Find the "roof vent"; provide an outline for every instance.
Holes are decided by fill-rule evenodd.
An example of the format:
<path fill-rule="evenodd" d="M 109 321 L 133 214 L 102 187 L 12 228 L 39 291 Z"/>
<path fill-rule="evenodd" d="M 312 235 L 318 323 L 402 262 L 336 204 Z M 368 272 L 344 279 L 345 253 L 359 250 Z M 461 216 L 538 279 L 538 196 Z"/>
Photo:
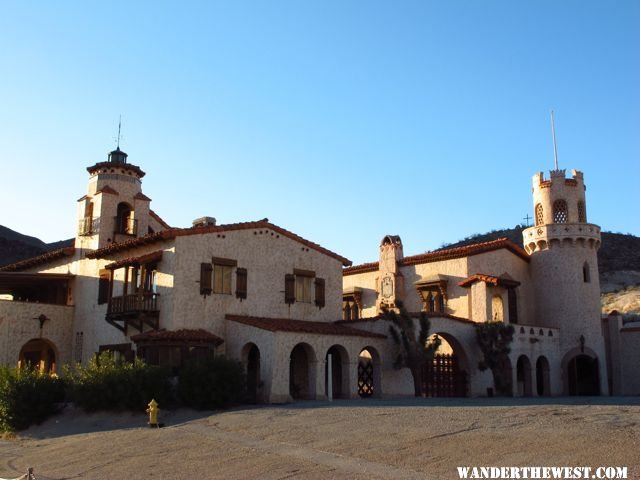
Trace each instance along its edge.
<path fill-rule="evenodd" d="M 195 219 L 192 223 L 193 227 L 202 227 L 215 226 L 216 224 L 216 220 L 214 217 L 210 217 L 204 216 L 206 217 L 202 217 Z"/>

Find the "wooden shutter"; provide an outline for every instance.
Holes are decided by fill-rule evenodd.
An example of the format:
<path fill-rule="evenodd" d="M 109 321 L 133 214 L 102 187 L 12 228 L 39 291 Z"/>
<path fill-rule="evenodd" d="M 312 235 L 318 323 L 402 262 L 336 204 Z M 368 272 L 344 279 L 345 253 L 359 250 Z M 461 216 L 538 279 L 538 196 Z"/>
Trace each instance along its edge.
<path fill-rule="evenodd" d="M 289 304 L 293 304 L 295 301 L 295 275 L 291 274 L 285 274 L 285 303 Z"/>
<path fill-rule="evenodd" d="M 247 299 L 247 268 L 236 268 L 236 297 L 240 299 Z"/>
<path fill-rule="evenodd" d="M 208 263 L 201 263 L 200 278 L 200 294 L 204 295 L 208 295 L 212 293 L 212 272 L 213 268 L 212 264 Z"/>
<path fill-rule="evenodd" d="M 315 278 L 315 305 L 322 309 L 325 305 L 325 280 L 321 278 Z"/>
<path fill-rule="evenodd" d="M 516 324 L 518 323 L 517 294 L 515 288 L 508 288 L 508 303 L 509 323 Z"/>
<path fill-rule="evenodd" d="M 98 304 L 103 304 L 108 302 L 109 298 L 109 276 L 104 273 L 100 273 L 98 289 Z"/>

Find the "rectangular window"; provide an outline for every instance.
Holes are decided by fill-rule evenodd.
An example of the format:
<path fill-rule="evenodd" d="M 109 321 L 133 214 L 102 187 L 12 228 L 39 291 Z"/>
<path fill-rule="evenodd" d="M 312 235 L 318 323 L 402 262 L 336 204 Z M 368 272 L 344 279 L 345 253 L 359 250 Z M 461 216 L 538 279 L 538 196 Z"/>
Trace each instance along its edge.
<path fill-rule="evenodd" d="M 325 280 L 321 278 L 315 278 L 315 305 L 322 309 L 325 305 Z"/>
<path fill-rule="evenodd" d="M 212 274 L 213 266 L 209 263 L 201 263 L 200 278 L 200 295 L 208 295 L 212 293 Z"/>
<path fill-rule="evenodd" d="M 237 264 L 237 260 L 215 257 L 212 258 L 213 270 L 213 293 L 220 294 L 232 294 L 232 276 L 234 268 Z"/>
<path fill-rule="evenodd" d="M 247 299 L 247 268 L 236 268 L 236 297 L 240 299 Z"/>
<path fill-rule="evenodd" d="M 298 302 L 311 303 L 311 289 L 313 277 L 309 276 L 305 276 L 298 274 L 295 277 L 295 285 L 296 289 L 295 294 L 295 300 Z"/>
<path fill-rule="evenodd" d="M 213 264 L 213 293 L 220 294 L 231 294 L 231 281 L 232 277 L 233 267 L 226 265 Z"/>

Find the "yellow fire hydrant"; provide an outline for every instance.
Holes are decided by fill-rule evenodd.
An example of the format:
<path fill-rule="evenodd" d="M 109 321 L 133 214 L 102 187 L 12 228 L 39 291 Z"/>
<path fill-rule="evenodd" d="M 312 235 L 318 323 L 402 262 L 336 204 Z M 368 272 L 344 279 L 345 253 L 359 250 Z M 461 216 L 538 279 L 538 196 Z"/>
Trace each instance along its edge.
<path fill-rule="evenodd" d="M 158 420 L 158 415 L 159 411 L 158 404 L 153 398 L 149 403 L 146 411 L 149 415 L 149 422 L 148 422 L 150 427 L 159 427 Z"/>

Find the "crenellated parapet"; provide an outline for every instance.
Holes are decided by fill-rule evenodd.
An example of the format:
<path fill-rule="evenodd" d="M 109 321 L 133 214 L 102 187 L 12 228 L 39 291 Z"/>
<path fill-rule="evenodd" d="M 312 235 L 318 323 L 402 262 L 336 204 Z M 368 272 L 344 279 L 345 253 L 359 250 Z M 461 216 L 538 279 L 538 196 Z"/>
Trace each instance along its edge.
<path fill-rule="evenodd" d="M 528 228 L 523 231 L 523 242 L 525 250 L 530 254 L 538 251 L 565 246 L 576 246 L 595 249 L 599 249 L 601 242 L 600 226 L 594 224 L 580 223 L 567 223 L 563 224 L 540 225 Z"/>

